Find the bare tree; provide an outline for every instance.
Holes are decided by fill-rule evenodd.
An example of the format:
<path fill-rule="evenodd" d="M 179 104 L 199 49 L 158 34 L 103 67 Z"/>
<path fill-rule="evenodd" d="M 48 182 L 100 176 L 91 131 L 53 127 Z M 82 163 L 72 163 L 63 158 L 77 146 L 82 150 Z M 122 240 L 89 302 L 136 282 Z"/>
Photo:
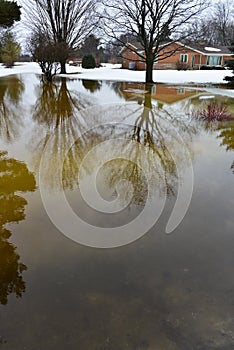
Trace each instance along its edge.
<path fill-rule="evenodd" d="M 214 24 L 215 29 L 216 27 L 216 35 L 218 43 L 222 45 L 229 45 L 230 43 L 230 39 L 233 40 L 234 34 L 234 7 L 231 8 L 231 3 L 227 0 L 224 2 L 220 2 L 215 5 L 215 9 L 213 18 Z"/>
<path fill-rule="evenodd" d="M 50 82 L 57 73 L 59 68 L 58 58 L 62 49 L 59 44 L 56 44 L 43 34 L 44 33 L 33 33 L 28 42 L 27 47 L 32 56 L 33 60 L 38 62 L 42 71 L 44 74 L 45 81 Z"/>
<path fill-rule="evenodd" d="M 77 49 L 86 36 L 90 35 L 96 22 L 95 12 L 96 8 L 97 0 L 28 0 L 24 6 L 26 13 L 27 27 L 30 27 L 33 33 L 40 33 L 46 36 L 48 40 L 52 42 L 56 47 L 59 46 L 61 48 L 59 57 L 58 57 L 61 67 L 61 73 L 66 73 L 65 63 L 71 52 L 75 49 Z"/>
<path fill-rule="evenodd" d="M 169 44 L 161 45 L 171 36 L 174 40 L 184 37 L 185 29 L 192 21 L 196 20 L 198 15 L 206 8 L 206 1 L 198 0 L 133 0 L 102 0 L 105 6 L 103 16 L 105 20 L 105 27 L 108 35 L 115 39 L 119 40 L 120 35 L 126 33 L 130 33 L 136 36 L 139 42 L 142 46 L 142 55 L 132 49 L 146 64 L 146 82 L 150 84 L 153 80 L 152 75 L 153 65 L 156 60 L 162 59 L 162 56 L 172 55 L 175 51 L 169 49 Z M 121 43 L 126 47 L 126 43 Z"/>
<path fill-rule="evenodd" d="M 188 30 L 188 32 L 193 34 L 189 34 L 189 39 L 194 42 L 204 41 L 208 44 L 213 45 L 225 45 L 223 46 L 231 45 L 234 37 L 234 6 L 229 0 L 225 0 L 214 4 L 210 9 L 210 15 L 202 18 L 191 26 Z"/>

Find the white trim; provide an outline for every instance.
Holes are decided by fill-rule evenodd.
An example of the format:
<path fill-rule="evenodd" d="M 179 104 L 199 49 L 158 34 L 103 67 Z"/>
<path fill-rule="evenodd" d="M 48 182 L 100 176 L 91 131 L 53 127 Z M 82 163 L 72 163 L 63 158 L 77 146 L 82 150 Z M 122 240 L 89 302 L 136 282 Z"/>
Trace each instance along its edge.
<path fill-rule="evenodd" d="M 121 53 L 125 50 L 129 48 L 127 47 L 130 46 L 136 51 L 137 51 L 137 46 L 136 48 L 133 44 L 129 43 L 125 43 L 127 44 L 121 49 L 120 53 Z"/>

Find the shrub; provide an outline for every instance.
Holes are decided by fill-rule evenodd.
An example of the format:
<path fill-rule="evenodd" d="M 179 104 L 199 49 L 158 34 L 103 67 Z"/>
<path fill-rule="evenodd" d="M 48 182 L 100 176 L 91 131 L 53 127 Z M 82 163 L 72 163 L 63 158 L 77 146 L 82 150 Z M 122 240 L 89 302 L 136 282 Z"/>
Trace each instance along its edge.
<path fill-rule="evenodd" d="M 204 65 L 200 67 L 200 70 L 225 70 L 225 67 L 215 66 L 208 66 Z"/>
<path fill-rule="evenodd" d="M 192 114 L 192 116 L 200 120 L 207 121 L 224 121 L 233 120 L 234 118 L 234 116 L 230 113 L 229 112 L 226 106 L 220 105 L 218 105 L 213 103 L 197 111 L 193 111 Z"/>
<path fill-rule="evenodd" d="M 82 68 L 91 69 L 96 67 L 96 62 L 94 57 L 92 56 L 94 55 L 89 54 L 91 55 L 85 55 L 82 60 Z"/>
<path fill-rule="evenodd" d="M 178 71 L 183 70 L 188 70 L 189 69 L 189 65 L 188 64 L 183 62 L 177 61 L 176 66 L 176 68 Z"/>
<path fill-rule="evenodd" d="M 29 40 L 28 45 L 28 49 L 31 53 L 34 61 L 35 61 L 39 64 L 41 69 L 44 74 L 43 80 L 47 81 L 52 81 L 53 77 L 57 74 L 59 65 L 58 63 L 59 59 L 60 53 L 63 47 L 61 47 L 58 43 L 56 44 L 52 41 L 42 32 L 38 31 L 38 32 L 32 34 L 31 38 Z"/>

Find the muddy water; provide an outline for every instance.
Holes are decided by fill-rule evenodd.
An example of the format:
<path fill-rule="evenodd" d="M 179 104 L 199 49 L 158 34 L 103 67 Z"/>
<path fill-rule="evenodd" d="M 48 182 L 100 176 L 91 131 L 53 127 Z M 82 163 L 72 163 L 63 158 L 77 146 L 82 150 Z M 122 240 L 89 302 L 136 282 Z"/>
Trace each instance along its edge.
<path fill-rule="evenodd" d="M 191 117 L 193 111 L 204 110 L 210 105 L 225 106 L 225 113 L 234 114 L 234 98 L 220 95 L 220 91 L 211 94 L 197 89 L 161 85 L 153 86 L 150 99 L 142 84 L 87 81 L 58 79 L 51 85 L 42 85 L 39 76 L 29 74 L 0 79 L 0 349 L 13 350 L 70 349 L 107 350 L 155 350 L 234 349 L 234 165 L 234 122 L 201 122 Z M 134 239 L 138 226 L 133 232 L 132 243 L 108 249 L 90 247 L 96 244 L 90 235 L 90 226 L 96 227 L 96 232 L 108 230 L 130 224 L 142 213 L 147 203 L 154 203 L 166 201 L 161 214 L 153 224 L 149 224 L 154 213 L 142 217 L 139 228 L 146 233 Z M 192 183 L 193 194 L 184 218 L 171 234 L 164 233 L 183 183 Z M 74 224 L 67 215 L 64 202 L 64 198 L 74 214 L 89 225 L 76 227 L 76 236 L 70 237 Z M 95 179 L 99 197 L 94 196 L 93 169 L 98 166 L 99 170 Z M 109 203 L 103 210 L 99 210 L 103 199 Z M 192 161 L 194 181 L 189 178 Z M 48 201 L 54 210 L 48 212 Z M 130 228 L 126 232 L 127 238 L 132 232 Z M 87 198 L 81 197 L 83 188 Z M 116 212 L 108 213 L 108 206 Z M 101 240 L 100 247 L 106 243 Z"/>

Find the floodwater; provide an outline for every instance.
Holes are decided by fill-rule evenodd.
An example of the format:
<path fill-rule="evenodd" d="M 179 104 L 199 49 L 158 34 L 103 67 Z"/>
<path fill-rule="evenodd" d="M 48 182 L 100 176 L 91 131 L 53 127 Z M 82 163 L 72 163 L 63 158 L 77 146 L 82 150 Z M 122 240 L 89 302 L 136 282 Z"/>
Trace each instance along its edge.
<path fill-rule="evenodd" d="M 7 350 L 84 350 L 232 350 L 234 346 L 234 121 L 202 121 L 195 118 L 201 112 L 209 114 L 210 107 L 224 115 L 234 115 L 234 97 L 222 95 L 218 89 L 209 94 L 199 87 L 167 86 L 161 84 L 152 86 L 150 95 L 142 84 L 56 79 L 54 84 L 44 85 L 38 76 L 30 74 L 0 78 L 0 349 Z M 179 208 L 170 235 L 165 231 L 175 207 Z M 123 236 L 119 236 L 122 226 L 126 228 Z M 182 191 L 183 195 L 178 204 L 176 200 Z M 149 213 L 145 213 L 144 207 L 149 208 Z"/>

